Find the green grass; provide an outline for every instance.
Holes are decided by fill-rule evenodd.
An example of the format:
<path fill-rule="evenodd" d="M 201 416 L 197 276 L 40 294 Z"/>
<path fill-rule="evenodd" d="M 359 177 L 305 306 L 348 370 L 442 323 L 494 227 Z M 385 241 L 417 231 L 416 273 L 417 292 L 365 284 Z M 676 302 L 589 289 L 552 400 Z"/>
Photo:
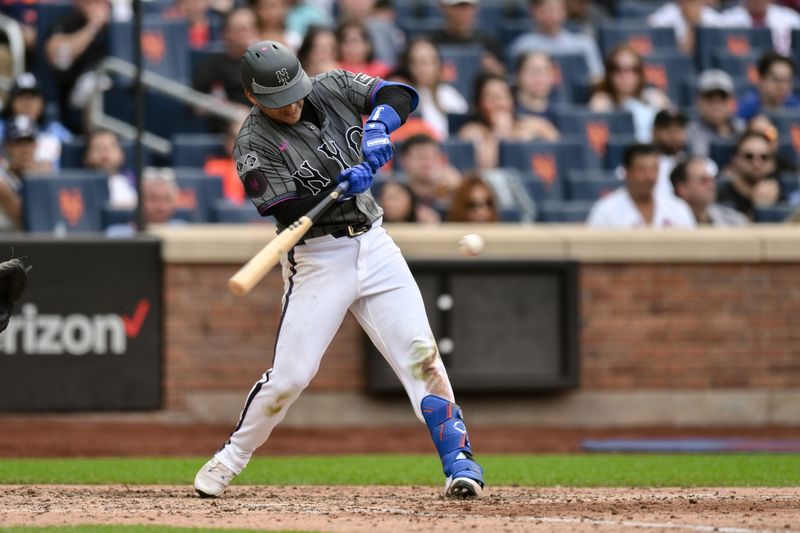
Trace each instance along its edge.
<path fill-rule="evenodd" d="M 485 470 L 487 483 L 494 485 L 546 486 L 747 486 L 800 486 L 800 454 L 782 454 L 622 455 L 594 454 L 590 455 L 481 455 L 479 459 Z M 439 461 L 433 454 L 421 455 L 380 455 L 255 458 L 235 483 L 257 485 L 438 485 L 443 482 Z M 87 459 L 0 459 L 0 484 L 191 484 L 196 471 L 207 458 L 95 458 Z"/>
<path fill-rule="evenodd" d="M 251 533 L 261 530 L 251 529 L 220 529 L 185 527 L 155 526 L 127 526 L 117 525 L 87 526 L 26 526 L 0 527 L 0 533 Z M 285 531 L 283 533 L 302 533 L 298 531 Z M 271 533 L 282 533 L 272 531 Z"/>

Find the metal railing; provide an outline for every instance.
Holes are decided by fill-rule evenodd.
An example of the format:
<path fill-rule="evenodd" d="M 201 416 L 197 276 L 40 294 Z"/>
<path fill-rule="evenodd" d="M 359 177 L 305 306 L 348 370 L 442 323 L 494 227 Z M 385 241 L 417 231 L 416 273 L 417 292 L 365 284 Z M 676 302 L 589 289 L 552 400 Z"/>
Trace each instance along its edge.
<path fill-rule="evenodd" d="M 133 125 L 109 115 L 103 110 L 103 93 L 112 87 L 109 74 L 122 76 L 133 80 L 137 74 L 136 66 L 116 57 L 107 57 L 96 67 L 95 72 L 99 80 L 106 80 L 96 84 L 89 103 L 89 119 L 91 126 L 110 130 L 122 137 L 131 140 L 136 138 L 136 129 Z M 167 95 L 207 114 L 233 121 L 242 121 L 243 115 L 241 107 L 197 91 L 190 87 L 145 69 L 142 75 L 142 83 L 147 89 Z M 162 155 L 169 155 L 173 149 L 171 141 L 147 131 L 142 133 L 142 145 Z"/>
<path fill-rule="evenodd" d="M 25 71 L 25 45 L 22 30 L 20 24 L 12 18 L 4 14 L 0 13 L 0 31 L 6 34 L 8 42 L 11 62 L 11 79 L 0 74 L 0 89 L 7 91 L 11 86 L 14 80 L 17 76 Z"/>

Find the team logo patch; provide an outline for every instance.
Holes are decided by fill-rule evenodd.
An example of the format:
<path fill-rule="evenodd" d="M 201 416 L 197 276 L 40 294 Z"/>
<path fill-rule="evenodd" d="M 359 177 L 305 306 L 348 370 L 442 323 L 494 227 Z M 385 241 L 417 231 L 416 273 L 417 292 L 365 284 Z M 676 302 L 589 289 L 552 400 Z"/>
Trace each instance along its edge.
<path fill-rule="evenodd" d="M 374 80 L 375 79 L 363 73 L 359 73 L 354 77 L 354 81 L 365 86 L 369 86 Z"/>
<path fill-rule="evenodd" d="M 255 152 L 252 151 L 245 154 L 236 160 L 236 164 L 237 172 L 241 175 L 251 170 L 255 169 L 259 167 L 259 160 Z"/>
<path fill-rule="evenodd" d="M 275 72 L 279 84 L 285 85 L 288 84 L 290 80 L 290 76 L 287 69 L 285 67 Z"/>
<path fill-rule="evenodd" d="M 244 175 L 242 179 L 245 191 L 249 198 L 253 198 L 262 197 L 267 189 L 267 180 L 265 175 L 261 171 L 255 170 L 251 170 Z"/>

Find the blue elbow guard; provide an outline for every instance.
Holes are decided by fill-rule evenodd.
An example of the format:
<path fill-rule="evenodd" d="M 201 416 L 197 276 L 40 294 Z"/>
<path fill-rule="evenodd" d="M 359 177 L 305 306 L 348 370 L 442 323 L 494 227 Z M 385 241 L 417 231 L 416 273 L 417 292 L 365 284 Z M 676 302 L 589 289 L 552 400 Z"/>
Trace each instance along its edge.
<path fill-rule="evenodd" d="M 444 473 L 446 477 L 465 477 L 475 480 L 483 486 L 483 470 L 472 458 L 472 451 L 460 407 L 438 396 L 428 395 L 421 401 L 421 410 L 427 426 L 442 461 Z"/>
<path fill-rule="evenodd" d="M 401 119 L 395 110 L 390 105 L 382 104 L 373 109 L 367 120 L 367 124 L 374 122 L 378 122 L 382 124 L 386 127 L 386 134 L 391 133 L 396 130 L 401 126 Z"/>

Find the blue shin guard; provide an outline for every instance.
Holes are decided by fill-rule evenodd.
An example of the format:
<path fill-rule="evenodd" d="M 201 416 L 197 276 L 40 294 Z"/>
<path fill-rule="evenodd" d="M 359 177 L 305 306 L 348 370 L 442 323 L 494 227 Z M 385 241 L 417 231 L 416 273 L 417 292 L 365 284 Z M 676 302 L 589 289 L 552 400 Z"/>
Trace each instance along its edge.
<path fill-rule="evenodd" d="M 450 484 L 458 480 L 470 480 L 481 487 L 475 487 L 475 494 L 465 496 L 478 496 L 484 485 L 482 468 L 472 457 L 472 451 L 460 407 L 438 396 L 428 395 L 421 402 L 422 413 L 442 462 L 444 474 L 447 478 L 446 492 L 450 494 Z"/>

